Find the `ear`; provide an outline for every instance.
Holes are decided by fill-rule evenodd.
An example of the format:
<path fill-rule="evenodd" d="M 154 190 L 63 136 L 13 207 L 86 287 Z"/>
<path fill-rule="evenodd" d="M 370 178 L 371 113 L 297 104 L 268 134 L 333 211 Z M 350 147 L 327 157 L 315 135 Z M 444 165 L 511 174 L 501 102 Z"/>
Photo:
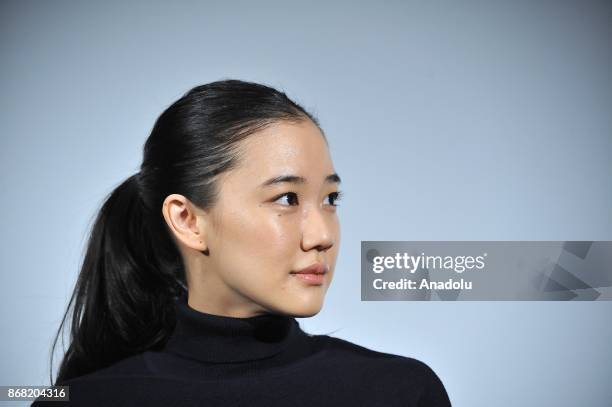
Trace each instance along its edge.
<path fill-rule="evenodd" d="M 162 207 L 162 213 L 169 229 L 178 245 L 190 248 L 204 253 L 208 256 L 208 248 L 206 239 L 207 221 L 207 217 L 199 213 L 203 211 L 198 208 L 185 197 L 179 194 L 170 194 L 164 201 Z"/>

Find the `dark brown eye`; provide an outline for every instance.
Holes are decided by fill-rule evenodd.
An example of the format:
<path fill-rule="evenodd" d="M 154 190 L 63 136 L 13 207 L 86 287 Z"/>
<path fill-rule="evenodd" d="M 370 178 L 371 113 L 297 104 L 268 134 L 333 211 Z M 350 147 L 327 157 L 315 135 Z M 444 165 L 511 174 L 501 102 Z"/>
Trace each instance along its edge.
<path fill-rule="evenodd" d="M 296 193 L 292 192 L 288 192 L 279 196 L 275 199 L 275 202 L 277 202 L 282 198 L 287 197 L 286 203 L 287 202 L 289 206 L 297 205 L 298 203 L 298 198 Z"/>
<path fill-rule="evenodd" d="M 331 193 L 327 196 L 330 198 L 330 205 L 335 206 L 339 206 L 336 202 L 341 199 L 342 195 L 342 193 L 341 191 L 338 191 Z"/>

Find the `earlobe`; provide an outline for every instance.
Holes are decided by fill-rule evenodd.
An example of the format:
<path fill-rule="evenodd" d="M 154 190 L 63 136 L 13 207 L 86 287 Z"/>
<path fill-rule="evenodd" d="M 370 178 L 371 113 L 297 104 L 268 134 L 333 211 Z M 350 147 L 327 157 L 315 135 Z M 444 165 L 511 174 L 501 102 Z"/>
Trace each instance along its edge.
<path fill-rule="evenodd" d="M 207 226 L 208 219 L 206 219 L 205 215 L 201 214 L 195 214 L 197 226 L 197 228 L 199 231 L 199 236 L 197 237 L 199 245 L 204 249 L 199 251 L 204 255 L 209 256 L 209 251 L 207 239 Z"/>
<path fill-rule="evenodd" d="M 207 246 L 204 250 L 200 250 L 200 252 L 207 256 L 209 256 L 209 250 Z M 202 240 L 200 240 L 199 243 L 202 244 Z"/>

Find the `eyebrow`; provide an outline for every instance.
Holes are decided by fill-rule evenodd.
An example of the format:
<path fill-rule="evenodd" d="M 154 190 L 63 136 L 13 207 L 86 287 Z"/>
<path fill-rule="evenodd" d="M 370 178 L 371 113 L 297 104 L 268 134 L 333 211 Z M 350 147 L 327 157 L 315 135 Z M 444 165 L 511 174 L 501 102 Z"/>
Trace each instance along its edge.
<path fill-rule="evenodd" d="M 306 184 L 306 180 L 304 177 L 293 175 L 283 175 L 268 179 L 268 180 L 261 184 L 261 187 L 266 187 L 277 184 L 282 183 Z M 325 177 L 325 183 L 336 183 L 340 184 L 341 180 L 338 174 L 334 173 L 329 175 Z"/>

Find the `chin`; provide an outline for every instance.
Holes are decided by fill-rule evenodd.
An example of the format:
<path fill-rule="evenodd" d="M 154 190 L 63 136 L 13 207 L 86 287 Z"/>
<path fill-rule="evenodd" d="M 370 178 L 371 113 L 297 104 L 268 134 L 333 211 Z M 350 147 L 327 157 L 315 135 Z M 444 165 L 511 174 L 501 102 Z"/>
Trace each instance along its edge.
<path fill-rule="evenodd" d="M 322 301 L 317 300 L 313 300 L 305 303 L 300 303 L 294 304 L 291 308 L 287 313 L 299 318 L 305 318 L 314 316 L 320 312 L 323 304 Z"/>

